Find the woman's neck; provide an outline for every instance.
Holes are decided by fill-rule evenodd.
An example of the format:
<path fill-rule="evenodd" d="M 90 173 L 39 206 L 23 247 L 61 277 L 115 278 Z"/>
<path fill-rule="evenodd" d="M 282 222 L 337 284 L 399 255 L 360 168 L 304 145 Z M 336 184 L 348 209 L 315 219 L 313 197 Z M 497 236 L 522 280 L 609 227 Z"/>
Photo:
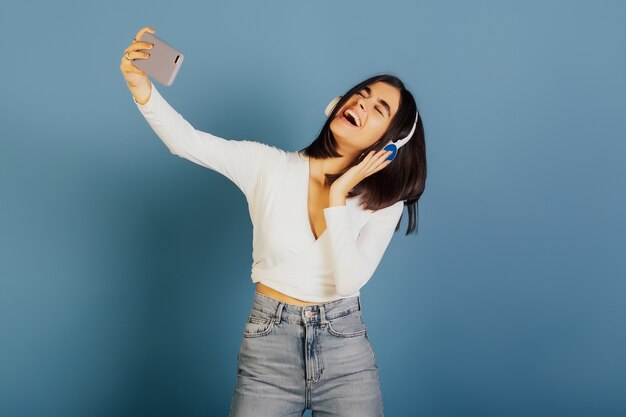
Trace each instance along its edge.
<path fill-rule="evenodd" d="M 321 184 L 324 184 L 325 174 L 334 174 L 343 170 L 351 162 L 351 158 L 347 156 L 342 157 L 328 158 L 321 159 L 309 158 L 310 164 L 310 174 L 315 180 Z"/>

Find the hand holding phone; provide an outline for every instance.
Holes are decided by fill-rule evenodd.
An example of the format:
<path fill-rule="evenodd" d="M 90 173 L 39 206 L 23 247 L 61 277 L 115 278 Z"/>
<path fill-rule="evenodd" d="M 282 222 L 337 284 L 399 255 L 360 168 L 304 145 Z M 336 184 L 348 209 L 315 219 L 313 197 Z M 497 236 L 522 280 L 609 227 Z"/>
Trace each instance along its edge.
<path fill-rule="evenodd" d="M 137 39 L 141 37 L 146 30 L 153 33 L 157 32 L 149 26 L 145 26 L 138 31 L 134 38 L 132 43 L 125 49 L 121 59 L 120 69 L 125 80 L 128 88 L 136 102 L 140 104 L 145 104 L 151 96 L 152 88 L 152 83 L 146 73 L 132 64 L 134 59 L 143 58 L 147 58 L 150 54 L 137 49 L 141 48 L 151 50 L 153 45 L 146 42 L 139 42 Z"/>
<path fill-rule="evenodd" d="M 184 59 L 183 53 L 170 45 L 152 33 L 145 30 L 137 42 L 147 44 L 152 44 L 152 47 L 148 49 L 140 49 L 146 46 L 139 45 L 136 51 L 147 54 L 147 57 L 138 57 L 131 60 L 132 65 L 142 70 L 148 75 L 160 83 L 166 86 L 170 86 L 174 81 L 179 71 Z"/>

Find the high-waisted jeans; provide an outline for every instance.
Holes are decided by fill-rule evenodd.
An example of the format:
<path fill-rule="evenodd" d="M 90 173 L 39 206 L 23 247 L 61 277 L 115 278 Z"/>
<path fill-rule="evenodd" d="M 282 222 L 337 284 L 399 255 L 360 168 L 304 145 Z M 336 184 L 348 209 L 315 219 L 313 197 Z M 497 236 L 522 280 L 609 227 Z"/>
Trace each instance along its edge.
<path fill-rule="evenodd" d="M 252 308 L 243 330 L 243 338 L 237 358 L 238 368 L 229 417 L 281 417 L 302 416 L 306 409 L 311 409 L 314 417 L 331 416 L 352 417 L 383 417 L 383 404 L 375 356 L 368 339 L 367 328 L 362 319 L 360 297 L 356 296 L 304 307 L 285 303 L 255 291 Z"/>

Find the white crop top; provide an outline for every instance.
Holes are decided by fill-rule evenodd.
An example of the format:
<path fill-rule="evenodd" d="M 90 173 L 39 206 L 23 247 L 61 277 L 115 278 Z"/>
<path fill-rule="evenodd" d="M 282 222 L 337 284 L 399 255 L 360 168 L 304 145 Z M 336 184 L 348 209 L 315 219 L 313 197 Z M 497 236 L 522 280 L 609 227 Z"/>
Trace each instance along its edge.
<path fill-rule="evenodd" d="M 365 210 L 358 205 L 359 196 L 346 199 L 346 205 L 333 206 L 323 209 L 327 227 L 318 239 L 314 237 L 308 217 L 309 158 L 299 152 L 290 152 L 259 142 L 247 140 L 228 140 L 196 129 L 169 105 L 152 83 L 152 91 L 148 102 L 142 105 L 133 100 L 153 130 L 173 154 L 220 173 L 232 181 L 245 194 L 253 227 L 253 247 L 251 275 L 253 283 L 258 282 L 295 298 L 310 302 L 324 302 L 359 295 L 359 290 L 371 278 L 390 242 L 403 210 L 403 200 L 381 210 Z"/>

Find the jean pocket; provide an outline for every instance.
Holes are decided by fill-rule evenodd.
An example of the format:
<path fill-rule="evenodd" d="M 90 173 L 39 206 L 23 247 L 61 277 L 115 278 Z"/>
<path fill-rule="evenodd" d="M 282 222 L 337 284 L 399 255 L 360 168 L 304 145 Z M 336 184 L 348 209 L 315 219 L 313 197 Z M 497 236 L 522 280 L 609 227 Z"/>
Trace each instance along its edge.
<path fill-rule="evenodd" d="M 253 314 L 249 316 L 247 321 L 244 327 L 243 336 L 247 338 L 251 338 L 264 336 L 269 335 L 272 331 L 274 327 L 274 319 L 267 317 L 260 317 Z"/>
<path fill-rule="evenodd" d="M 354 337 L 366 335 L 367 328 L 362 319 L 360 312 L 352 312 L 352 313 L 329 320 L 327 323 L 329 333 L 338 337 Z"/>

